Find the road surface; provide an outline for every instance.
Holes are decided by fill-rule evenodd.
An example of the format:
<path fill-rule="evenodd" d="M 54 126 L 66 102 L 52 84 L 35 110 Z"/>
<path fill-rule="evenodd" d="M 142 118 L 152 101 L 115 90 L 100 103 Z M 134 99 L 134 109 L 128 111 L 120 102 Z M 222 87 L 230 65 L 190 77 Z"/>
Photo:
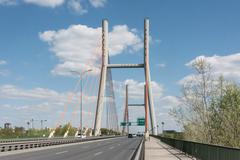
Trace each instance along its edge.
<path fill-rule="evenodd" d="M 60 147 L 56 148 L 46 147 L 43 149 L 36 151 L 21 151 L 22 153 L 12 153 L 8 153 L 11 155 L 4 155 L 4 156 L 0 154 L 0 159 L 3 160 L 126 160 L 130 159 L 132 155 L 137 148 L 137 147 L 141 140 L 141 138 L 133 138 L 121 137 L 119 138 L 110 139 L 99 141 L 94 141 L 85 143 L 81 143 L 70 145 L 63 145 Z"/>

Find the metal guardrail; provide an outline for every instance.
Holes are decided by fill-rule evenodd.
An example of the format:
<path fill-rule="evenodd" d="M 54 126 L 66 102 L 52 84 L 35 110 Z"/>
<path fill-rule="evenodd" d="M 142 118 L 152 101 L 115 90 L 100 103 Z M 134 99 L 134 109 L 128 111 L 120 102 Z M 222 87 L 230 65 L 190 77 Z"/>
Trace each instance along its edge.
<path fill-rule="evenodd" d="M 140 143 L 137 148 L 133 154 L 132 158 L 130 159 L 133 160 L 144 160 L 145 158 L 145 142 L 144 137 L 143 137 Z"/>
<path fill-rule="evenodd" d="M 60 137 L 46 138 L 48 137 L 44 138 L 21 138 L 7 139 L 0 139 L 0 144 L 3 143 L 17 142 L 30 141 L 39 141 L 53 139 L 67 139 L 65 138 L 70 139 L 74 138 L 74 136 L 68 136 L 70 137 L 62 138 L 64 137 Z"/>
<path fill-rule="evenodd" d="M 96 140 L 105 139 L 118 137 L 120 136 L 107 136 L 105 137 L 94 137 L 82 139 L 80 138 L 59 138 L 43 140 L 37 141 L 39 140 L 33 141 L 34 140 L 28 141 L 16 142 L 4 143 L 0 143 L 0 152 L 5 152 L 10 151 L 21 150 L 35 148 L 49 146 L 58 145 L 62 144 L 75 143 L 87 141 L 91 141 Z"/>
<path fill-rule="evenodd" d="M 240 150 L 239 148 L 235 148 L 220 146 L 216 145 L 206 144 L 195 142 L 170 138 L 155 136 L 154 137 L 159 139 L 163 142 L 173 147 L 178 149 L 186 154 L 187 154 L 201 160 L 240 160 Z"/>

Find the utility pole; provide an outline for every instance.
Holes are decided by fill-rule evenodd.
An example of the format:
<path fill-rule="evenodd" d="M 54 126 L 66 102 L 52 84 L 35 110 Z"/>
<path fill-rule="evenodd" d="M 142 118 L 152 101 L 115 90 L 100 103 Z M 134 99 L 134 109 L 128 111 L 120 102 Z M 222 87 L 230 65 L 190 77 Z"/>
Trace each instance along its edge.
<path fill-rule="evenodd" d="M 129 123 L 128 125 L 129 121 L 129 117 L 128 104 L 128 85 L 126 85 L 126 103 L 125 101 L 126 112 L 125 110 L 126 114 L 125 112 L 126 116 L 127 128 L 127 132 L 129 135 Z"/>
<path fill-rule="evenodd" d="M 41 124 L 41 129 L 43 129 L 43 123 L 47 121 L 48 120 L 40 120 Z"/>
<path fill-rule="evenodd" d="M 162 135 L 164 131 L 164 124 L 166 123 L 162 122 L 161 125 L 162 123 Z"/>
<path fill-rule="evenodd" d="M 30 121 L 32 126 L 32 129 L 34 129 L 34 121 L 33 117 Z"/>
<path fill-rule="evenodd" d="M 82 79 L 83 75 L 81 71 L 80 75 L 81 83 L 80 93 L 81 91 L 80 95 L 81 93 L 81 97 L 80 110 L 80 124 L 81 128 L 80 133 L 82 137 L 83 124 L 82 121 L 83 120 L 82 115 L 83 117 L 82 110 L 82 106 L 83 102 L 82 104 L 83 98 L 83 92 L 82 94 L 83 86 L 83 81 L 82 83 L 83 80 Z"/>
<path fill-rule="evenodd" d="M 82 108 L 83 104 L 83 78 L 84 74 L 88 73 L 86 72 L 91 72 L 92 70 L 93 69 L 89 69 L 87 70 L 82 72 L 72 71 L 71 72 L 75 73 L 79 75 L 80 75 L 80 82 L 81 80 L 80 84 L 81 82 L 80 87 L 80 93 L 81 91 L 80 95 L 81 93 L 80 97 L 81 101 L 80 106 L 80 130 L 81 128 L 80 133 L 82 136 L 83 124 L 83 117 L 82 119 L 83 115 L 83 106 Z"/>
<path fill-rule="evenodd" d="M 28 130 L 30 129 L 30 122 L 29 121 L 27 122 Z"/>

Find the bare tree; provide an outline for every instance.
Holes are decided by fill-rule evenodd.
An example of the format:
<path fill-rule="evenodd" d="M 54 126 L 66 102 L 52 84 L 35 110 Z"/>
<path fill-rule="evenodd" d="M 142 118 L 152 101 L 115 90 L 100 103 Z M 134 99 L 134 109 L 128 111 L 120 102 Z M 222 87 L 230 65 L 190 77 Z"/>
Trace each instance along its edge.
<path fill-rule="evenodd" d="M 217 144 L 236 147 L 240 147 L 240 86 L 233 82 L 228 81 L 224 80 L 223 76 L 217 76 L 213 73 L 210 65 L 203 59 L 197 59 L 192 65 L 195 71 L 195 73 L 188 80 L 183 83 L 182 90 L 182 98 L 181 96 L 182 103 L 179 107 L 172 110 L 171 113 L 176 119 L 183 127 L 184 131 L 184 137 L 185 139 L 197 141 L 207 143 Z"/>
<path fill-rule="evenodd" d="M 191 75 L 191 77 L 183 83 L 182 90 L 182 95 L 181 99 L 183 103 L 179 108 L 172 110 L 172 115 L 174 115 L 178 122 L 182 124 L 185 132 L 185 138 L 202 142 L 211 143 L 214 136 L 214 134 L 212 131 L 210 122 L 211 108 L 212 101 L 216 96 L 218 92 L 216 88 L 216 81 L 212 72 L 211 67 L 204 59 L 199 59 L 192 63 L 193 70 L 194 69 L 196 74 Z"/>

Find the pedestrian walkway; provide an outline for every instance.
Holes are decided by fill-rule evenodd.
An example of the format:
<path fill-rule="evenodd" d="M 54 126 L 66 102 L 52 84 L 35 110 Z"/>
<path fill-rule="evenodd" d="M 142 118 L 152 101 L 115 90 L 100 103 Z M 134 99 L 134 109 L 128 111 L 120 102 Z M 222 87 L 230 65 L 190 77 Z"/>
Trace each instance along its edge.
<path fill-rule="evenodd" d="M 145 160 L 193 160 L 193 158 L 188 157 L 184 154 L 178 150 L 177 150 L 170 146 L 165 144 L 166 143 L 161 142 L 160 140 L 153 137 L 151 137 L 150 140 L 145 142 Z"/>

